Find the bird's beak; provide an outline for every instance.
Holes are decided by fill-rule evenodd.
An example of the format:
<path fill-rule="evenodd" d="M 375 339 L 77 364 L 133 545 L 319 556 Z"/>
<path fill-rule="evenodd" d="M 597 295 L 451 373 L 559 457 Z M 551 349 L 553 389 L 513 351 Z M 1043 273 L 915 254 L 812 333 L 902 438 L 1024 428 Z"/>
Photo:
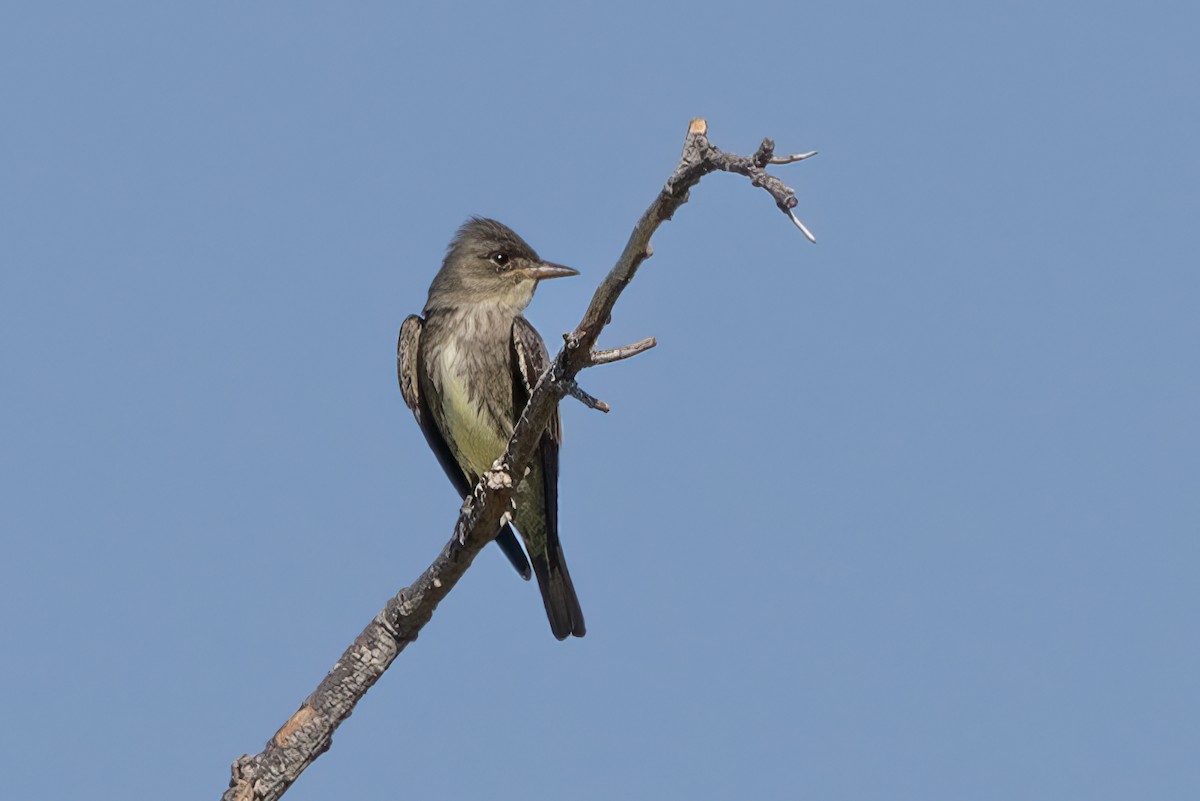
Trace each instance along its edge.
<path fill-rule="evenodd" d="M 578 271 L 569 267 L 552 263 L 542 262 L 534 266 L 522 269 L 520 272 L 525 276 L 538 281 L 553 278 L 575 276 L 579 275 Z"/>

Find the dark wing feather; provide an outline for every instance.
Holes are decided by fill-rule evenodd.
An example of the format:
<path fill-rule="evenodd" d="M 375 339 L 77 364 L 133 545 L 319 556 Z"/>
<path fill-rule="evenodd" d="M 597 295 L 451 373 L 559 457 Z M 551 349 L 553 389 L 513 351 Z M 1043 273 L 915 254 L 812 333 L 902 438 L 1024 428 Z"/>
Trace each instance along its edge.
<path fill-rule="evenodd" d="M 535 559 L 533 566 L 554 634 L 559 640 L 571 635 L 582 637 L 585 633 L 584 618 L 566 564 L 559 537 L 557 509 L 558 505 L 559 447 L 562 440 L 561 417 L 556 407 L 534 458 L 540 461 L 545 507 L 546 537 L 546 564 Z M 518 315 L 513 324 L 514 367 L 514 415 L 519 417 L 538 382 L 550 364 L 549 355 L 540 336 L 528 321 Z"/>
<path fill-rule="evenodd" d="M 541 337 L 527 320 L 519 316 L 514 320 L 513 333 L 514 348 L 517 356 L 516 363 L 518 375 L 514 376 L 514 414 L 518 419 L 538 381 L 549 365 L 549 356 Z M 558 452 L 562 440 L 561 417 L 556 406 L 541 442 L 535 458 L 541 460 L 545 489 L 547 530 L 553 541 L 557 542 L 557 510 L 558 502 L 557 489 L 559 469 Z"/>
<path fill-rule="evenodd" d="M 428 444 L 461 498 L 465 498 L 473 488 L 468 478 L 459 466 L 448 444 L 438 429 L 424 397 L 420 390 L 420 338 L 423 327 L 423 318 L 411 314 L 404 322 L 400 330 L 397 352 L 397 366 L 399 385 L 405 402 L 412 412 Z M 519 574 L 526 580 L 531 579 L 531 568 L 515 534 L 507 524 L 497 536 L 496 541 Z"/>

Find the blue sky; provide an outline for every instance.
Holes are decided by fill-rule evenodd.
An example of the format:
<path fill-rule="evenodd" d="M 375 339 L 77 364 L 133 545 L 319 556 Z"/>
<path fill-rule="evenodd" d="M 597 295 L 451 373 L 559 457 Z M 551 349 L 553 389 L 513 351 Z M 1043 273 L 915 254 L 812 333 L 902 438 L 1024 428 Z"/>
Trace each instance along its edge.
<path fill-rule="evenodd" d="M 656 351 L 585 375 L 585 387 L 614 406 L 607 417 L 566 404 L 560 511 L 564 544 L 589 625 L 585 640 L 555 642 L 535 592 L 490 548 L 287 798 L 439 798 L 1192 799 L 1199 792 L 1200 518 L 1195 219 L 1200 206 L 1200 71 L 1195 4 L 1046 3 L 658 4 L 460 4 L 449 8 L 222 3 L 9 4 L 0 14 L 0 461 L 5 714 L 0 746 L 11 798 L 218 797 L 234 757 L 259 750 L 389 596 L 420 573 L 448 538 L 458 503 L 398 394 L 392 361 L 399 322 L 420 308 L 449 236 L 469 213 L 494 216 L 583 277 L 544 286 L 527 314 L 551 344 L 575 324 L 634 223 L 674 166 L 689 118 L 703 115 L 718 146 L 747 153 L 767 134 L 786 152 L 819 149 L 816 160 L 781 169 L 819 243 L 811 247 L 745 179 L 712 175 L 655 239 L 655 253 L 618 307 L 602 345 L 658 336 Z"/>

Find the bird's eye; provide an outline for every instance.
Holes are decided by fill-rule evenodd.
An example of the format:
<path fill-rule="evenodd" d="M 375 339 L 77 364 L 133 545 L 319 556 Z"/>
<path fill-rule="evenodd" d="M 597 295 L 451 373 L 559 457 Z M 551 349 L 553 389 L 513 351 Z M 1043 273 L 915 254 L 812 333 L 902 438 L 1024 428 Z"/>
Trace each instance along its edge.
<path fill-rule="evenodd" d="M 507 269 L 509 265 L 510 259 L 506 253 L 500 252 L 496 252 L 491 255 L 490 259 L 496 266 L 502 269 Z"/>

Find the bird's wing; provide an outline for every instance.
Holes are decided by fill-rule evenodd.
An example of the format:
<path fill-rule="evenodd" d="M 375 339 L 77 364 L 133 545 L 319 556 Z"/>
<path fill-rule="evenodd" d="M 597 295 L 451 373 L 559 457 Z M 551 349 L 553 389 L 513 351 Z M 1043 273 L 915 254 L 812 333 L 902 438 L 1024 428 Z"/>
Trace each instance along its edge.
<path fill-rule="evenodd" d="M 465 498 L 473 489 L 467 476 L 459 466 L 448 444 L 438 428 L 427 402 L 420 391 L 420 339 L 423 327 L 423 318 L 411 314 L 404 322 L 400 330 L 397 352 L 397 368 L 400 390 L 406 404 L 412 412 L 428 444 L 461 497 Z M 511 527 L 506 524 L 496 538 L 498 544 L 519 574 L 526 580 L 531 579 L 531 567 Z"/>
<path fill-rule="evenodd" d="M 583 636 L 585 632 L 583 616 L 566 564 L 558 533 L 558 497 L 559 449 L 562 439 L 561 417 L 556 406 L 534 459 L 540 467 L 544 502 L 546 546 L 544 564 L 535 558 L 534 567 L 554 634 L 560 640 L 569 635 Z M 549 355 L 540 336 L 528 321 L 519 316 L 514 321 L 512 337 L 514 357 L 514 415 L 519 417 L 538 382 L 550 363 Z"/>
<path fill-rule="evenodd" d="M 420 338 L 423 328 L 423 319 L 417 315 L 410 315 L 403 323 L 400 330 L 397 349 L 397 371 L 399 384 L 404 401 L 416 417 L 419 424 L 423 427 L 419 383 L 419 352 Z"/>
<path fill-rule="evenodd" d="M 519 417 L 540 378 L 550 364 L 549 356 L 543 340 L 530 323 L 522 317 L 517 316 L 513 326 L 513 344 L 516 357 L 515 363 L 516 373 L 514 377 L 514 414 Z M 562 440 L 561 422 L 559 412 L 556 408 L 547 427 L 547 433 L 553 442 L 555 453 Z M 555 483 L 558 478 L 555 470 Z"/>
<path fill-rule="evenodd" d="M 472 490 L 467 477 L 458 465 L 448 444 L 437 427 L 433 415 L 420 391 L 420 338 L 423 328 L 423 319 L 416 315 L 410 315 L 403 323 L 400 332 L 397 354 L 398 378 L 402 395 L 406 404 L 411 410 L 429 445 L 462 498 Z"/>

